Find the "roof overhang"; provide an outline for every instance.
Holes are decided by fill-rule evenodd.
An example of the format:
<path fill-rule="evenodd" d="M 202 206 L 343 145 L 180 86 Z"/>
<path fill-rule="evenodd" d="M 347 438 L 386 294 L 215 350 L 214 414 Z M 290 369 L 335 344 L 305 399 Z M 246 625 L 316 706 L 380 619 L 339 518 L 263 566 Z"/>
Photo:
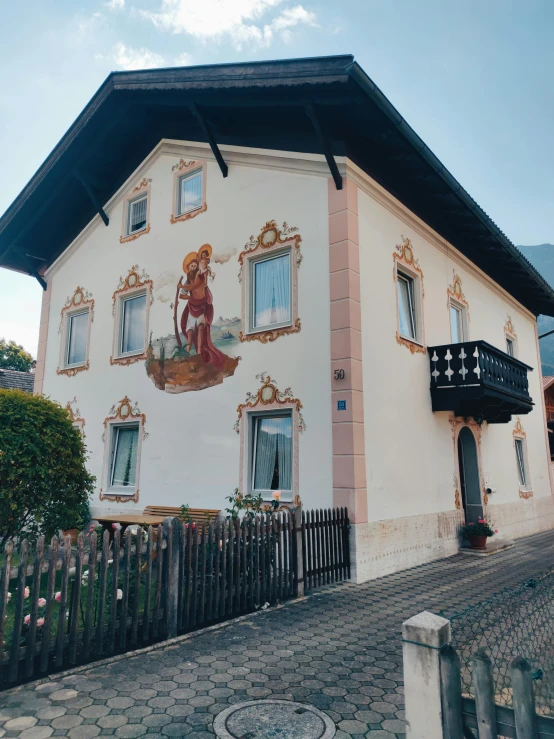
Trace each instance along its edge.
<path fill-rule="evenodd" d="M 333 168 L 333 156 L 344 154 L 535 314 L 554 315 L 554 291 L 433 154 L 350 55 L 340 56 L 239 64 L 201 66 L 113 73 L 109 76 L 43 164 L 0 219 L 0 265 L 36 276 L 59 256 L 98 212 L 106 220 L 103 206 L 162 139 L 190 140 L 218 144 L 325 154 L 338 187 L 341 177 Z"/>

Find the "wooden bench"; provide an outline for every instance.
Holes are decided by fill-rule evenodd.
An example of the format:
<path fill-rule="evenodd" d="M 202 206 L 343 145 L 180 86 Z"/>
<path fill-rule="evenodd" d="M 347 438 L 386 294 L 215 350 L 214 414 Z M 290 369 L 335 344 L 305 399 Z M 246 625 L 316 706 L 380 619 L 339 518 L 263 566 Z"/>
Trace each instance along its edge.
<path fill-rule="evenodd" d="M 209 523 L 210 520 L 214 520 L 220 515 L 220 510 L 214 509 L 197 509 L 189 508 L 188 512 L 193 522 L 205 524 Z M 144 509 L 143 514 L 151 516 L 174 517 L 181 517 L 181 507 L 149 506 Z"/>

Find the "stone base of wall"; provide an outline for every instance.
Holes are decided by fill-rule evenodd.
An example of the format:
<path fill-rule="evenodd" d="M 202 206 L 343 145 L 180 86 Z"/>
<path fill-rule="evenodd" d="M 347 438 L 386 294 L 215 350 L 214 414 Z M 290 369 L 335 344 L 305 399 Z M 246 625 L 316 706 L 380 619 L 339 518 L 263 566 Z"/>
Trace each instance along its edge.
<path fill-rule="evenodd" d="M 552 496 L 539 498 L 521 499 L 516 502 L 496 505 L 492 502 L 487 506 L 485 515 L 502 538 L 514 539 L 554 528 L 554 500 Z"/>
<path fill-rule="evenodd" d="M 460 545 L 457 529 L 463 521 L 463 513 L 460 509 L 440 513 L 370 522 L 351 525 L 350 544 L 353 582 L 360 583 L 438 559 L 456 554 Z M 512 503 L 487 506 L 485 515 L 499 531 L 500 537 L 513 539 L 554 528 L 554 498 L 549 496 L 544 498 L 522 500 Z"/>

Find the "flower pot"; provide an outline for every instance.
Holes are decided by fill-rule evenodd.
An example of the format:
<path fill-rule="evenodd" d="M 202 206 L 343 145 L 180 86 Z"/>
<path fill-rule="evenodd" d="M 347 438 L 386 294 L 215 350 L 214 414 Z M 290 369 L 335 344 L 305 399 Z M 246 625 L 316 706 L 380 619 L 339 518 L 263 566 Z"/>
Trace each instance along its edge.
<path fill-rule="evenodd" d="M 468 539 L 470 543 L 472 549 L 481 550 L 486 550 L 487 546 L 487 536 L 476 536 L 468 535 Z"/>

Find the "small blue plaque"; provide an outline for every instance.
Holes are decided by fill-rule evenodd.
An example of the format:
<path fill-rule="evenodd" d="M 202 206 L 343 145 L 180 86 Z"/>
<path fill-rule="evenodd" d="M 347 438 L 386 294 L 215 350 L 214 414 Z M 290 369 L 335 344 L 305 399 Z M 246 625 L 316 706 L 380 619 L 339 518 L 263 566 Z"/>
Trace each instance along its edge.
<path fill-rule="evenodd" d="M 340 411 L 346 411 L 346 400 L 338 400 L 337 403 L 337 410 Z"/>

